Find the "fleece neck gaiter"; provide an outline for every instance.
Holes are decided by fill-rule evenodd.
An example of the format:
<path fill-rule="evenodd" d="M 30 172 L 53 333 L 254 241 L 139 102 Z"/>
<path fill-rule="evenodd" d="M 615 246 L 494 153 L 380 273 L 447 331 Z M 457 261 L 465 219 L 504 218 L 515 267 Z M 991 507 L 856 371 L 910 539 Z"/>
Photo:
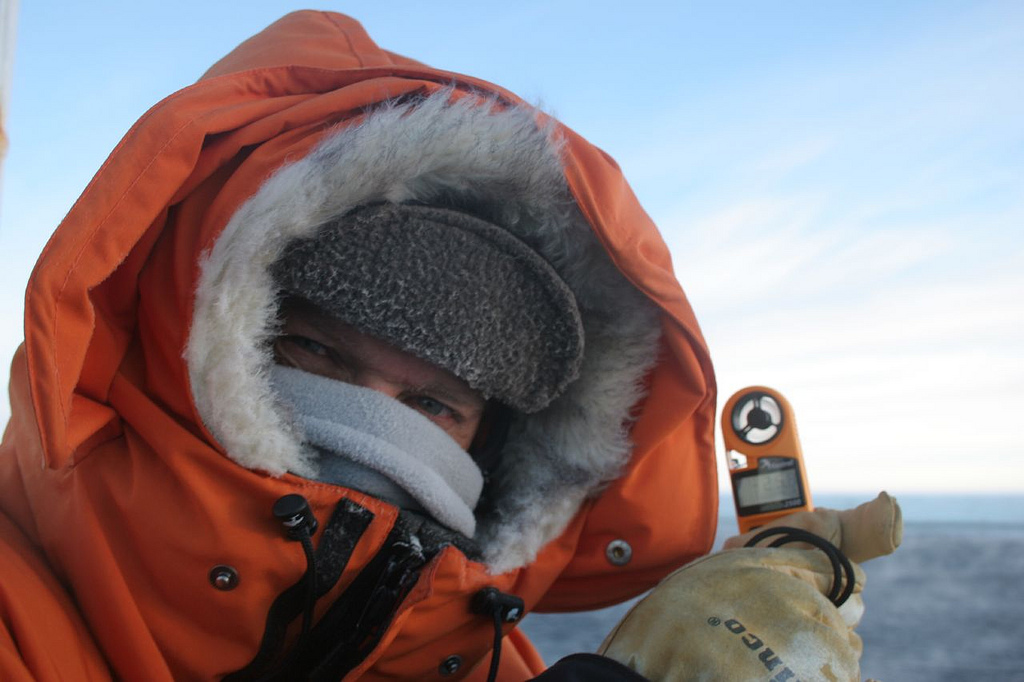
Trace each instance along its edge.
<path fill-rule="evenodd" d="M 447 433 L 420 413 L 380 392 L 276 364 L 271 373 L 272 384 L 278 398 L 289 410 L 305 441 L 317 450 L 318 480 L 362 491 L 402 508 L 426 513 L 439 523 L 470 538 L 474 535 L 476 522 L 473 512 L 482 491 L 483 477 L 475 461 Z"/>

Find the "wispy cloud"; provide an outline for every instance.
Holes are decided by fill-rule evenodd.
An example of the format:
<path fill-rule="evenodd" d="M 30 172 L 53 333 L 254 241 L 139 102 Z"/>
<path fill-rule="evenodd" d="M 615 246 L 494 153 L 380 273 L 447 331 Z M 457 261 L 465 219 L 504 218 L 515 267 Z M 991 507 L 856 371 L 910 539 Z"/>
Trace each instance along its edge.
<path fill-rule="evenodd" d="M 973 232 L 941 226 L 856 231 L 845 220 L 835 224 L 821 220 L 823 200 L 792 198 L 745 202 L 701 218 L 687 217 L 684 228 L 667 227 L 677 271 L 701 320 L 718 370 L 722 401 L 744 385 L 764 383 L 784 391 L 797 408 L 805 447 L 815 466 L 818 487 L 836 490 L 884 485 L 914 489 L 935 486 L 956 489 L 987 486 L 938 477 L 933 468 L 924 480 L 913 467 L 891 469 L 892 461 L 947 466 L 965 459 L 989 472 L 988 488 L 1024 489 L 1024 452 L 1019 443 L 1015 419 L 1024 409 L 1024 243 L 1004 240 L 1002 249 L 983 249 L 979 258 L 964 257 L 978 251 Z M 1011 228 L 1015 213 L 989 226 Z M 983 451 L 999 452 L 1000 456 L 985 460 Z M 1007 461 L 1016 462 L 1017 470 L 1005 471 Z"/>
<path fill-rule="evenodd" d="M 829 490 L 869 489 L 882 486 L 904 489 L 1024 490 L 1024 450 L 1017 426 L 1024 407 L 1024 89 L 1021 12 L 1008 19 L 984 7 L 960 21 L 886 43 L 852 43 L 823 63 L 781 70 L 746 88 L 712 93 L 662 114 L 625 153 L 623 167 L 639 176 L 638 195 L 651 198 L 677 269 L 711 346 L 723 402 L 732 391 L 760 382 L 785 392 L 796 408 L 814 485 Z"/>

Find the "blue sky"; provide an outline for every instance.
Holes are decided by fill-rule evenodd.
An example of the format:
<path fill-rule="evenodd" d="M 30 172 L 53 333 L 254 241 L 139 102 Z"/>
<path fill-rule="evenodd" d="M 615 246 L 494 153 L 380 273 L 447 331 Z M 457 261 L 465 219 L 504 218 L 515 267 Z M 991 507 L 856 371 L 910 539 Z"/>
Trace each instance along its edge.
<path fill-rule="evenodd" d="M 616 158 L 671 247 L 677 272 L 709 337 L 723 401 L 742 386 L 767 383 L 787 395 L 797 412 L 812 488 L 824 491 L 1024 491 L 1024 447 L 1018 433 L 1024 409 L 1024 5 L 1018 2 L 752 2 L 636 3 L 524 2 L 501 6 L 475 2 L 353 2 L 322 6 L 359 18 L 380 45 L 422 61 L 499 83 L 547 109 Z M 283 2 L 79 3 L 22 2 L 19 17 L 0 210 L 0 356 L 9 357 L 20 340 L 21 295 L 33 262 L 48 236 L 119 138 L 150 105 L 193 80 L 234 45 L 298 5 Z"/>

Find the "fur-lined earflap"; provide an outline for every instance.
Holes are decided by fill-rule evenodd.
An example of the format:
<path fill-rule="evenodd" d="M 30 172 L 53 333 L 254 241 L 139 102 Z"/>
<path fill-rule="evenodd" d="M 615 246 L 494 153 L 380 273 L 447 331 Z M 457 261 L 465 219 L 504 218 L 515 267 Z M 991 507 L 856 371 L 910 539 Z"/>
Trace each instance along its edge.
<path fill-rule="evenodd" d="M 460 209 L 504 228 L 548 260 L 575 295 L 585 331 L 585 351 L 579 378 L 553 403 L 537 414 L 517 416 L 497 470 L 484 494 L 487 509 L 478 509 L 477 541 L 492 572 L 502 572 L 530 563 L 542 546 L 559 535 L 585 499 L 619 474 L 631 452 L 628 430 L 631 409 L 641 397 L 642 378 L 654 363 L 660 327 L 654 305 L 629 284 L 613 264 L 574 203 L 564 178 L 557 141 L 537 126 L 534 112 L 527 108 L 505 108 L 468 96 L 455 101 L 448 90 L 415 102 L 383 106 L 367 115 L 360 123 L 334 131 L 308 156 L 278 170 L 232 218 L 202 264 L 193 322 L 186 353 L 197 408 L 207 426 L 239 465 L 280 475 L 286 471 L 315 478 L 316 469 L 295 429 L 275 400 L 267 375 L 272 363 L 270 341 L 278 331 L 278 296 L 269 269 L 292 240 L 308 236 L 333 219 L 365 204 L 414 202 Z"/>

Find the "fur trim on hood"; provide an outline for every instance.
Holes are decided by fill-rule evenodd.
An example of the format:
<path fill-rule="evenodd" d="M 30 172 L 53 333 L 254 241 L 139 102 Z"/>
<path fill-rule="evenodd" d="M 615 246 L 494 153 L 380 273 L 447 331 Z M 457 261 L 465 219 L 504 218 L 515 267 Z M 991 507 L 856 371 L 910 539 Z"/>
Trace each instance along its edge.
<path fill-rule="evenodd" d="M 291 240 L 311 235 L 329 220 L 365 204 L 415 202 L 457 208 L 501 226 L 537 251 L 552 265 L 576 296 L 585 332 L 585 353 L 579 378 L 543 412 L 516 417 L 499 466 L 484 492 L 487 503 L 477 509 L 477 540 L 491 572 L 503 572 L 532 562 L 542 546 L 560 534 L 584 501 L 619 474 L 632 453 L 628 432 L 632 410 L 642 395 L 642 381 L 656 359 L 660 326 L 655 306 L 618 272 L 570 196 L 560 161 L 558 141 L 538 126 L 533 109 L 506 107 L 470 96 L 453 101 L 453 92 L 446 90 L 426 98 L 384 105 L 369 112 L 360 122 L 331 133 L 311 154 L 278 170 L 232 218 L 203 262 L 186 356 L 196 406 L 205 423 L 231 457 L 242 466 L 280 475 L 287 471 L 306 477 L 317 476 L 310 453 L 275 397 L 268 377 L 273 360 L 269 344 L 279 331 L 279 296 L 269 270 Z"/>

